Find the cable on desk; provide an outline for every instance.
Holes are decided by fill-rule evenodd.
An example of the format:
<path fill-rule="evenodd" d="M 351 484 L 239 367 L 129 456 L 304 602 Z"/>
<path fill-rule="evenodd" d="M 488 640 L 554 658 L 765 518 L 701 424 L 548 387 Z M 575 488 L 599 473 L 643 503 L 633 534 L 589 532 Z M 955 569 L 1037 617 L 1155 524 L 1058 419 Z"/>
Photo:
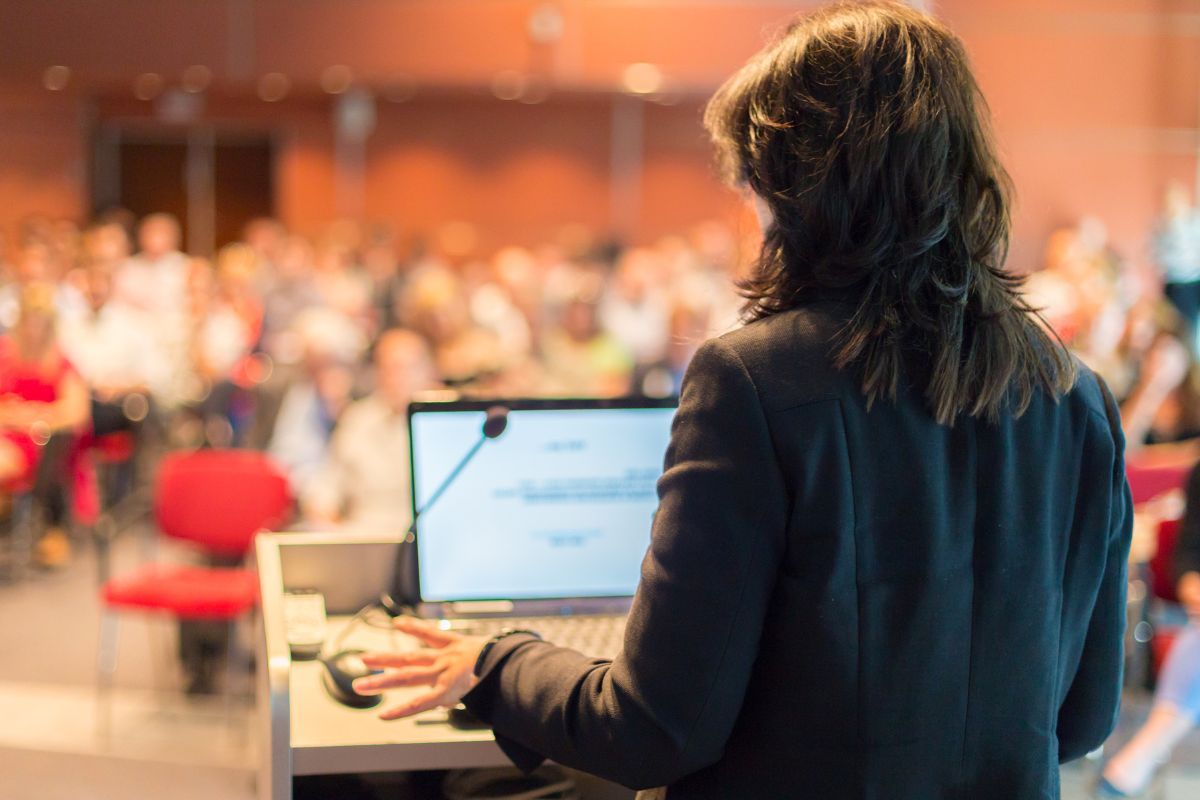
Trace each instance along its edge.
<path fill-rule="evenodd" d="M 370 627 L 389 631 L 393 640 L 392 647 L 396 646 L 394 639 L 396 632 L 393 623 L 393 616 L 377 604 L 369 604 L 356 612 L 338 634 L 333 643 L 332 649 L 336 652 L 341 650 L 348 634 L 361 623 Z M 372 612 L 376 612 L 373 616 Z"/>

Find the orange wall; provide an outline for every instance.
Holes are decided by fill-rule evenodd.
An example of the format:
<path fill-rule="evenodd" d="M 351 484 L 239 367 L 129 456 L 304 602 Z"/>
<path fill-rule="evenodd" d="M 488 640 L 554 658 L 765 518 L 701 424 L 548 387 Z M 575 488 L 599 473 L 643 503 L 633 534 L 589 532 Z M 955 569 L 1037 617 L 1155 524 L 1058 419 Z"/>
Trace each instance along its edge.
<path fill-rule="evenodd" d="M 32 214 L 45 214 L 55 217 L 77 218 L 84 210 L 85 178 L 84 109 L 80 103 L 70 98 L 43 92 L 17 92 L 0 90 L 0 229 L 12 236 L 18 223 Z"/>
<path fill-rule="evenodd" d="M 1002 154 L 1017 186 L 1017 203 L 1011 264 L 1022 269 L 1036 266 L 1044 240 L 1053 229 L 1092 214 L 1107 223 L 1113 243 L 1126 257 L 1146 258 L 1146 235 L 1158 210 L 1165 183 L 1174 178 L 1192 186 L 1196 178 L 1197 125 L 1200 107 L 1200 4 L 1157 0 L 1078 0 L 1051 4 L 1027 0 L 961 0 L 936 4 L 949 23 L 966 42 L 978 78 L 992 110 Z"/>
<path fill-rule="evenodd" d="M 392 218 L 411 229 L 428 232 L 445 222 L 471 222 L 480 229 L 481 245 L 490 249 L 511 242 L 530 244 L 551 239 L 561 226 L 579 224 L 601 229 L 607 227 L 609 208 L 609 112 L 602 98 L 559 98 L 536 107 L 486 98 L 440 99 L 381 106 L 377 132 L 370 141 L 366 204 L 369 216 Z"/>
<path fill-rule="evenodd" d="M 367 77 L 402 70 L 433 82 L 407 104 L 380 103 L 377 129 L 369 141 L 364 203 L 366 216 L 392 219 L 410 230 L 429 231 L 448 220 L 474 223 L 484 249 L 509 241 L 531 243 L 553 237 L 564 224 L 606 227 L 615 213 L 611 167 L 611 95 L 593 91 L 602 83 L 613 87 L 621 64 L 638 58 L 662 63 L 686 85 L 710 88 L 753 50 L 790 10 L 785 2 L 687 4 L 662 0 L 609 4 L 565 1 L 567 34 L 553 53 L 529 44 L 522 21 L 534 3 L 524 0 L 476 3 L 493 25 L 463 25 L 465 5 L 419 0 L 403 5 L 377 0 L 343 4 L 262 0 L 255 4 L 257 40 L 250 66 L 254 74 L 281 68 L 294 75 L 296 98 L 272 106 L 254 100 L 247 84 L 229 83 L 223 90 L 244 98 L 234 103 L 211 102 L 207 118 L 278 132 L 277 203 L 281 218 L 309 233 L 336 214 L 337 185 L 329 100 L 310 89 L 325 62 L 345 62 Z M 1021 269 L 1034 266 L 1049 231 L 1089 213 L 1105 220 L 1120 251 L 1141 258 L 1164 184 L 1171 178 L 1194 182 L 1200 93 L 1200 5 L 1190 0 L 945 0 L 932 5 L 965 40 L 995 117 L 1000 146 L 1019 191 L 1012 263 Z M 151 116 L 153 105 L 107 99 L 129 91 L 114 78 L 153 67 L 166 73 L 202 59 L 221 74 L 229 20 L 180 24 L 163 10 L 147 18 L 182 42 L 177 48 L 161 48 L 162 36 L 123 37 L 119 59 L 86 32 L 104 24 L 91 3 L 75 30 L 34 0 L 13 0 L 34 19 L 31 36 L 8 35 L 11 71 L 0 65 L 0 78 L 27 89 L 0 97 L 0 224 L 6 227 L 30 212 L 73 216 L 83 211 L 87 97 L 101 95 L 100 117 Z M 699 119 L 700 92 L 673 107 L 646 105 L 635 239 L 649 239 L 716 216 L 736 216 L 739 201 L 715 182 Z M 503 68 L 542 68 L 576 90 L 533 107 L 494 100 L 486 88 L 492 74 Z M 83 67 L 107 65 L 99 84 L 59 96 L 37 89 L 37 65 L 75 57 Z M 105 8 L 144 8 L 144 2 L 121 0 Z M 181 0 L 162 0 L 161 7 L 196 9 Z M 336 8 L 337 30 L 330 28 L 330 8 Z"/>

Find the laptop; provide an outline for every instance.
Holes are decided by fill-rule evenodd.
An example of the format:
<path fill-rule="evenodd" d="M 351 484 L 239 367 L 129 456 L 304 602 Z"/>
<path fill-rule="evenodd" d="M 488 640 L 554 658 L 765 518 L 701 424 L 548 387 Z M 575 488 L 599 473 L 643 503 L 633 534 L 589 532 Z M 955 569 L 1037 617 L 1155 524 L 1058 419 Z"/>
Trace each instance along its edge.
<path fill-rule="evenodd" d="M 424 507 L 466 453 L 479 443 L 490 408 L 507 410 L 507 424 L 502 435 L 486 441 L 436 501 L 418 517 L 414 558 L 421 616 L 447 620 L 447 626 L 487 635 L 507 627 L 537 629 L 546 639 L 599 656 L 614 656 L 619 649 L 623 622 L 638 583 L 657 502 L 656 490 L 676 405 L 675 399 L 626 398 L 427 402 L 412 403 L 409 418 L 413 510 Z"/>

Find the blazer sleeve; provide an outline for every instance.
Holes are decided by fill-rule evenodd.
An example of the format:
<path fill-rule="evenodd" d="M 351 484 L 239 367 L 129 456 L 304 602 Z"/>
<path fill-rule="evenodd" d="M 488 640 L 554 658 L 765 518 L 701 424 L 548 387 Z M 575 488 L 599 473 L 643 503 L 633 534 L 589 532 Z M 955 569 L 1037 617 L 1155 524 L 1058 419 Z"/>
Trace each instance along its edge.
<path fill-rule="evenodd" d="M 717 339 L 701 347 L 687 371 L 658 490 L 659 504 L 620 656 L 608 663 L 519 634 L 500 640 L 487 655 L 476 686 L 463 700 L 469 710 L 493 726 L 498 743 L 520 768 L 531 769 L 545 757 L 637 789 L 665 785 L 718 760 L 740 710 L 758 648 L 763 622 L 782 554 L 788 501 L 761 404 L 751 377 L 738 356 Z"/>
<path fill-rule="evenodd" d="M 1110 509 L 1102 576 L 1084 642 L 1079 664 L 1058 714 L 1059 761 L 1064 763 L 1081 757 L 1103 744 L 1115 726 L 1119 710 L 1123 668 L 1123 643 L 1125 630 L 1128 559 L 1133 523 L 1133 505 L 1124 465 L 1124 442 L 1117 407 L 1108 390 L 1101 384 L 1115 450 L 1111 475 Z"/>
<path fill-rule="evenodd" d="M 1175 547 L 1173 562 L 1176 583 L 1187 572 L 1200 572 L 1200 466 L 1197 466 L 1190 475 L 1186 489 L 1186 506 Z"/>

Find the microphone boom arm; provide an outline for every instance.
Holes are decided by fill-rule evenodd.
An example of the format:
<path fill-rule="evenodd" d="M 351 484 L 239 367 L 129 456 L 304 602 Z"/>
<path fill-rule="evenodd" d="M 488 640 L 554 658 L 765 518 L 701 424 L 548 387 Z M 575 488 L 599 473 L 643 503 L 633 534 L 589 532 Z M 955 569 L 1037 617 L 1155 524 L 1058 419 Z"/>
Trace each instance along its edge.
<path fill-rule="evenodd" d="M 482 435 L 438 487 L 422 507 L 415 512 L 413 520 L 406 534 L 405 541 L 410 541 L 415 533 L 418 521 L 423 513 L 437 503 L 440 497 L 475 456 L 489 437 Z"/>

